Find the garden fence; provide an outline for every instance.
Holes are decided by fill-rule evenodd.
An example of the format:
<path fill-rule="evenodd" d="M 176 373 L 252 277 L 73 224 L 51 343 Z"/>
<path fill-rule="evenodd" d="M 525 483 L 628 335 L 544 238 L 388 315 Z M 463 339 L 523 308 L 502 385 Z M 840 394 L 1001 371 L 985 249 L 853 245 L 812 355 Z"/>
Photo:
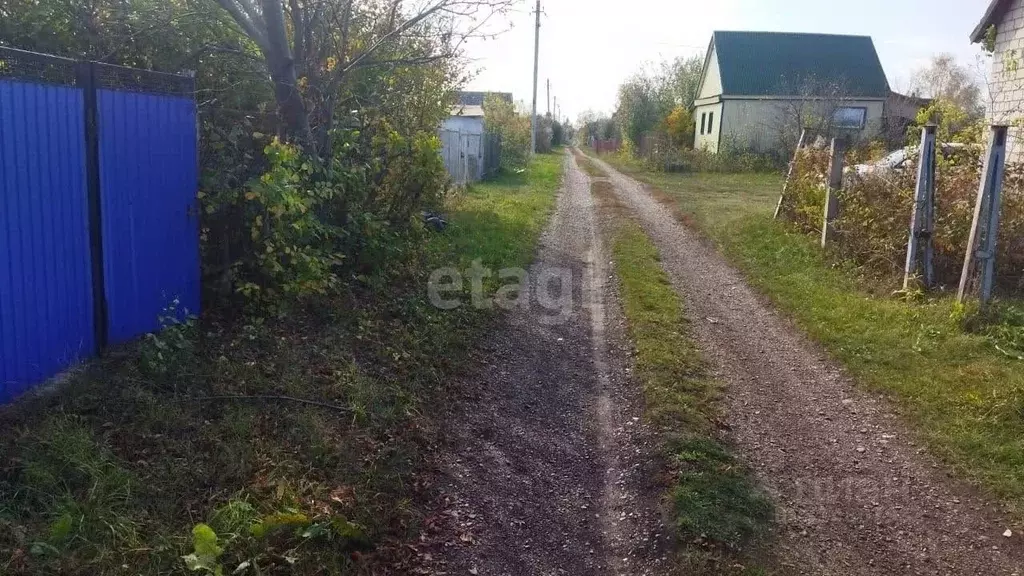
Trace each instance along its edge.
<path fill-rule="evenodd" d="M 197 134 L 194 78 L 0 48 L 0 404 L 111 345 L 160 329 L 162 316 L 199 312 L 199 250 L 197 198 Z"/>

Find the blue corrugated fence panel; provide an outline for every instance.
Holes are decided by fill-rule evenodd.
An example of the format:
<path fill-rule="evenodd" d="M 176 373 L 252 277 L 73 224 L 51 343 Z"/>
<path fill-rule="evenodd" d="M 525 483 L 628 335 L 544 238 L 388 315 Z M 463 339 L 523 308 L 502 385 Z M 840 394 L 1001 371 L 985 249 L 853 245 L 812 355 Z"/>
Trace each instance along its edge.
<path fill-rule="evenodd" d="M 111 343 L 123 342 L 160 328 L 160 317 L 177 302 L 177 315 L 198 314 L 200 297 L 197 192 L 197 151 L 195 102 L 188 98 L 103 89 L 98 91 L 99 154 L 102 201 L 105 286 Z"/>
<path fill-rule="evenodd" d="M 95 352 L 87 193 L 85 171 L 85 150 L 82 90 L 72 87 L 0 80 L 0 403 L 11 399 L 31 387 Z"/>

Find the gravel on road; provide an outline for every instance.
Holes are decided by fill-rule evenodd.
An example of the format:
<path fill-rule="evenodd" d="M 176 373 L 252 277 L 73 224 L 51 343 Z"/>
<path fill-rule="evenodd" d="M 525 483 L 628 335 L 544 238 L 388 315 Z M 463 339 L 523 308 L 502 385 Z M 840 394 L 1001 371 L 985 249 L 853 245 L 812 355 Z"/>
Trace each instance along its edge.
<path fill-rule="evenodd" d="M 684 303 L 696 340 L 725 386 L 723 411 L 729 438 L 775 500 L 779 517 L 777 553 L 783 574 L 860 575 L 1024 575 L 1024 542 L 1015 527 L 1005 536 L 1010 525 L 1001 509 L 949 475 L 943 466 L 926 452 L 889 402 L 856 386 L 826 354 L 754 292 L 701 235 L 680 222 L 669 208 L 658 202 L 644 186 L 600 161 L 622 202 L 630 206 L 660 251 L 663 265 Z"/>
<path fill-rule="evenodd" d="M 447 442 L 442 457 L 438 515 L 444 518 L 424 561 L 423 572 L 433 574 L 533 576 L 562 575 L 668 575 L 671 563 L 666 560 L 667 536 L 650 479 L 647 435 L 640 423 L 640 395 L 628 381 L 629 353 L 621 311 L 601 245 L 589 180 L 567 153 L 563 185 L 554 214 L 529 273 L 529 305 L 512 309 L 478 350 L 475 366 L 459 387 L 468 398 L 456 404 L 448 418 Z M 558 278 L 571 290 L 571 304 L 567 305 Z"/>

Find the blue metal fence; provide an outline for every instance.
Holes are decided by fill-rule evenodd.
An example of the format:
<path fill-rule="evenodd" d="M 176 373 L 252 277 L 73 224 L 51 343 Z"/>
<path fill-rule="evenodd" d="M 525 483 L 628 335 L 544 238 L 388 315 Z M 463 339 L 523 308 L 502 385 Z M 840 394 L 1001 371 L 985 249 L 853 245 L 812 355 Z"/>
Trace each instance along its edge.
<path fill-rule="evenodd" d="M 159 328 L 159 317 L 171 308 L 178 314 L 197 311 L 199 307 L 198 225 L 195 188 L 197 180 L 197 144 L 194 101 L 190 98 L 101 90 L 98 94 L 98 114 L 100 130 L 99 153 L 102 200 L 104 272 L 110 343 L 123 342 Z"/>
<path fill-rule="evenodd" d="M 10 399 L 33 384 L 94 353 L 95 348 L 84 144 L 83 98 L 81 90 L 71 87 L 0 80 L 0 259 L 0 401 Z"/>
<path fill-rule="evenodd" d="M 123 342 L 160 328 L 159 317 L 170 307 L 176 307 L 178 317 L 199 311 L 199 258 L 196 198 L 197 176 L 196 113 L 192 78 L 70 60 L 0 48 L 0 404 L 80 361 L 100 352 L 107 343 Z"/>

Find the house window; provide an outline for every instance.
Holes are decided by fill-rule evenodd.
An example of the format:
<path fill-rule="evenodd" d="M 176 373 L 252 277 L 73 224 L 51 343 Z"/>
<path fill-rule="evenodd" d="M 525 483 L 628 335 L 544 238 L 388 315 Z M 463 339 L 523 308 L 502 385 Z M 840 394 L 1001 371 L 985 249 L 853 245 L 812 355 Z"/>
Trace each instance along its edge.
<path fill-rule="evenodd" d="M 840 107 L 835 110 L 832 117 L 833 127 L 839 129 L 860 130 L 864 128 L 866 124 L 867 107 Z"/>
<path fill-rule="evenodd" d="M 710 135 L 713 131 L 714 113 L 710 111 L 708 118 L 708 122 L 707 131 Z"/>
<path fill-rule="evenodd" d="M 701 123 L 700 133 L 702 136 L 705 132 L 706 120 L 707 114 L 702 112 Z"/>

